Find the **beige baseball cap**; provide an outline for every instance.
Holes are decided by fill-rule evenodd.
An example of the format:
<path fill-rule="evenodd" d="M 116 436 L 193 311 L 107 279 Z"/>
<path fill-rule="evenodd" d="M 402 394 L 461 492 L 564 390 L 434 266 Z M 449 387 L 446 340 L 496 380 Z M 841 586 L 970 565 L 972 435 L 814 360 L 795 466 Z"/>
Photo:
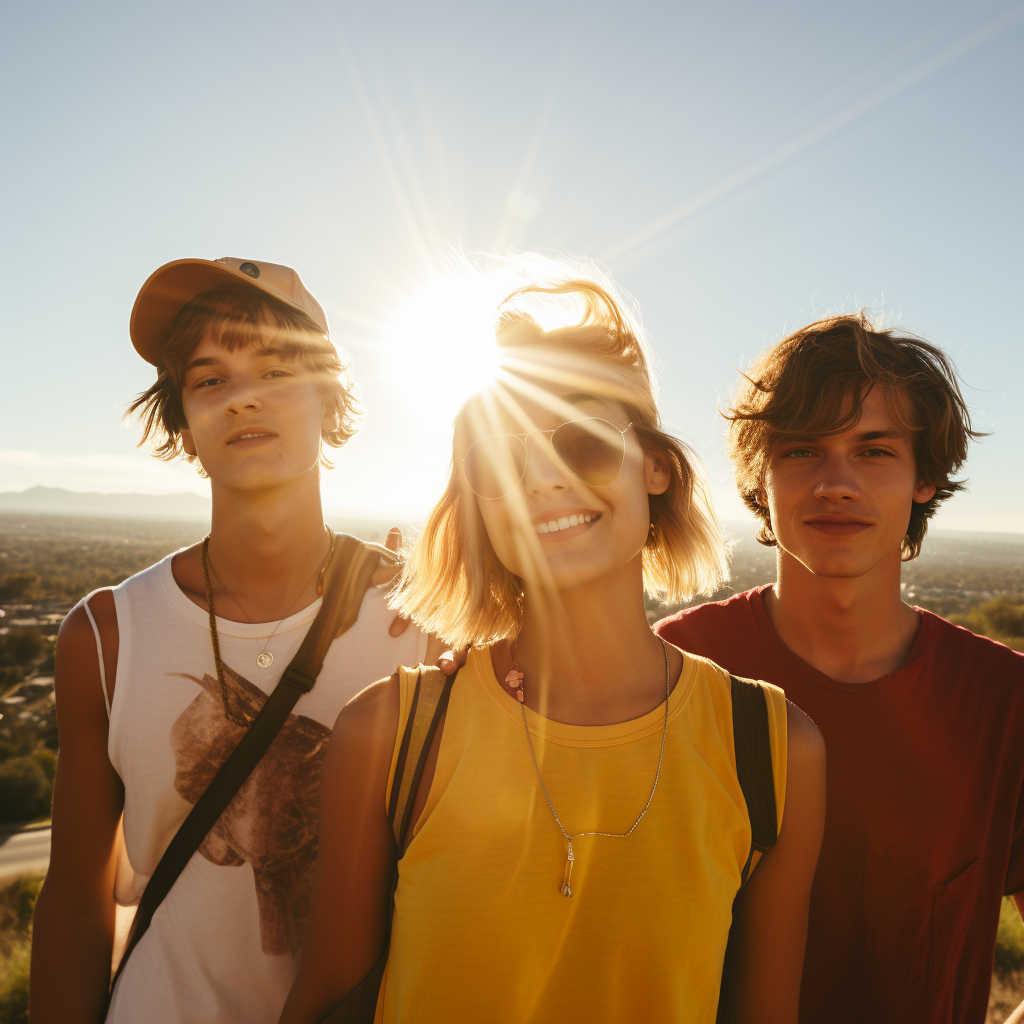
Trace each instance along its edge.
<path fill-rule="evenodd" d="M 165 264 L 150 276 L 139 291 L 130 318 L 130 337 L 137 352 L 151 364 L 158 365 L 173 322 L 179 311 L 189 302 L 204 291 L 228 285 L 239 285 L 260 291 L 307 315 L 329 336 L 329 327 L 325 311 L 303 284 L 297 272 L 289 267 L 260 261 L 225 257 L 216 260 L 182 259 Z"/>

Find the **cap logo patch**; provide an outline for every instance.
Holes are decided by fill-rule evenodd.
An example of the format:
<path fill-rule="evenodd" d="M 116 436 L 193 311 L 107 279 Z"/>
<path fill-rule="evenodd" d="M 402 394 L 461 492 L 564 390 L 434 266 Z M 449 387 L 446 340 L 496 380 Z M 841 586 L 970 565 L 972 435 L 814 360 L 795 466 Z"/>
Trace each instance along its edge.
<path fill-rule="evenodd" d="M 255 279 L 259 278 L 260 274 L 260 270 L 258 266 L 251 262 L 243 262 L 238 269 L 245 274 Z"/>

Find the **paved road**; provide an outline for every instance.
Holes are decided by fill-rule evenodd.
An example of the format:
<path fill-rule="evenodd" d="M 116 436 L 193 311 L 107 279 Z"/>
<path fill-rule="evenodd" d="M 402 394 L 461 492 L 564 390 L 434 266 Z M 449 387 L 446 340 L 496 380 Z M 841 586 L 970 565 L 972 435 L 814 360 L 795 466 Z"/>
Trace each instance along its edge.
<path fill-rule="evenodd" d="M 51 832 L 48 828 L 9 834 L 0 834 L 0 878 L 7 877 L 26 872 L 41 873 L 46 871 L 49 861 Z"/>

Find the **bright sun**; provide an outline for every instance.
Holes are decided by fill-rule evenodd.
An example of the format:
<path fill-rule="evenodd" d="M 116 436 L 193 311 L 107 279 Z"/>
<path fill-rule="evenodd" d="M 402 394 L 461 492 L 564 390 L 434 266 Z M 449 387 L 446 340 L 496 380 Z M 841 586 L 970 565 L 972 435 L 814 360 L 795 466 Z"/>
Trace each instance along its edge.
<path fill-rule="evenodd" d="M 507 293 L 504 282 L 461 274 L 445 274 L 438 272 L 404 295 L 385 329 L 381 340 L 397 386 L 428 400 L 449 425 L 458 408 L 472 394 L 493 382 L 499 371 L 499 352 L 494 333 L 497 306 Z"/>

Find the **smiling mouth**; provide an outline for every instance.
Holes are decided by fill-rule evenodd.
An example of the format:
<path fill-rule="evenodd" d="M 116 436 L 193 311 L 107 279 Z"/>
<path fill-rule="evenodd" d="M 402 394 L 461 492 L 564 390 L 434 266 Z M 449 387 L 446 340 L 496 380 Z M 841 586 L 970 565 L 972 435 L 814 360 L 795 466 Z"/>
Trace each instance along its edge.
<path fill-rule="evenodd" d="M 600 513 L 588 513 L 584 514 L 574 514 L 535 524 L 535 533 L 542 535 L 556 533 L 593 522 L 601 518 Z"/>

